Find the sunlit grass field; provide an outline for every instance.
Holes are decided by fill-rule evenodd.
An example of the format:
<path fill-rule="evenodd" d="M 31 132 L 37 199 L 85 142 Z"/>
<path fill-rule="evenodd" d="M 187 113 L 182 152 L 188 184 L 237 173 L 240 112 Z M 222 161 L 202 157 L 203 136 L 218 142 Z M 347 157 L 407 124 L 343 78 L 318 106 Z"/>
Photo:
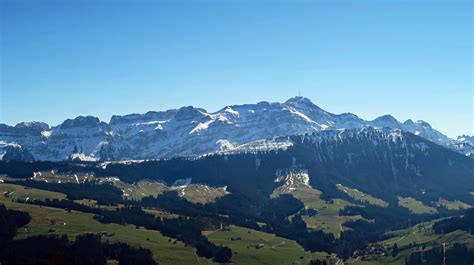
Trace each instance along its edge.
<path fill-rule="evenodd" d="M 203 233 L 208 237 L 211 242 L 231 247 L 234 252 L 232 260 L 235 264 L 248 265 L 265 265 L 308 264 L 311 258 L 325 259 L 328 254 L 322 253 L 315 253 L 305 252 L 303 248 L 294 241 L 283 238 L 270 234 L 250 229 L 234 226 L 230 226 L 230 230 L 221 230 Z M 263 244 L 263 248 L 257 249 L 256 247 L 257 244 Z M 233 240 L 230 238 L 240 238 L 240 240 Z"/>
<path fill-rule="evenodd" d="M 393 236 L 392 238 L 379 242 L 385 245 L 392 246 L 395 242 L 399 248 L 403 248 L 407 247 L 411 244 L 422 244 L 426 243 L 431 244 L 439 244 L 446 243 L 447 247 L 455 243 L 466 244 L 467 246 L 474 247 L 474 236 L 465 231 L 456 231 L 443 235 L 434 234 L 432 231 L 432 226 L 438 220 L 422 223 L 409 228 L 386 233 Z M 351 264 L 360 265 L 374 265 L 385 264 L 404 265 L 405 257 L 414 252 L 422 250 L 418 247 L 411 248 L 401 251 L 396 257 L 386 256 L 388 257 L 378 256 L 370 256 L 364 261 L 357 259 L 351 261 Z"/>
<path fill-rule="evenodd" d="M 333 233 L 337 238 L 342 231 L 349 228 L 344 228 L 343 224 L 348 221 L 360 219 L 362 218 L 359 216 L 339 216 L 339 211 L 347 206 L 353 206 L 354 204 L 342 199 L 335 199 L 328 201 L 321 199 L 321 191 L 304 185 L 300 185 L 290 192 L 281 192 L 281 190 L 277 189 L 273 192 L 272 197 L 275 197 L 283 193 L 289 193 L 304 203 L 305 207 L 317 210 L 319 212 L 314 216 L 303 216 L 303 219 L 309 228 L 323 231 L 329 233 Z"/>
<path fill-rule="evenodd" d="M 408 209 L 413 213 L 416 214 L 426 214 L 424 213 L 433 214 L 438 212 L 435 208 L 425 205 L 421 202 L 413 198 L 409 197 L 398 197 L 399 203 L 399 205 Z"/>
<path fill-rule="evenodd" d="M 351 197 L 358 201 L 367 202 L 367 203 L 383 207 L 388 207 L 388 203 L 378 198 L 376 198 L 368 194 L 362 192 L 356 189 L 347 187 L 348 186 L 344 186 L 341 184 L 337 184 L 336 187 L 340 190 L 344 192 Z"/>
<path fill-rule="evenodd" d="M 15 199 L 42 199 L 51 198 L 62 199 L 66 198 L 65 194 L 8 184 L 0 184 L 0 192 L 9 192 L 9 198 L 1 194 L 0 201 L 9 208 L 28 212 L 33 217 L 29 224 L 19 230 L 15 239 L 21 239 L 38 235 L 67 235 L 72 241 L 78 234 L 106 232 L 109 236 L 103 236 L 103 239 L 113 242 L 124 242 L 132 245 L 144 247 L 152 251 L 154 259 L 161 264 L 169 265 L 186 264 L 213 264 L 213 262 L 197 256 L 193 247 L 184 247 L 184 244 L 174 239 L 163 236 L 158 232 L 129 225 L 125 226 L 117 224 L 103 224 L 94 219 L 92 214 L 75 211 L 68 212 L 63 209 L 14 202 Z M 217 244 L 231 247 L 234 252 L 232 260 L 233 264 L 307 264 L 311 258 L 325 259 L 328 254 L 305 252 L 302 247 L 294 241 L 286 239 L 267 233 L 235 226 L 231 226 L 231 231 L 221 231 L 205 232 L 206 236 L 213 242 Z M 165 218 L 176 218 L 177 215 L 168 213 L 153 209 L 143 209 L 146 211 Z M 84 199 L 76 202 L 85 204 L 95 205 L 96 201 Z M 260 249 L 254 248 L 259 242 L 266 245 Z M 230 237 L 239 237 L 242 239 L 234 242 Z"/>
<path fill-rule="evenodd" d="M 208 264 L 212 262 L 199 257 L 195 253 L 195 249 L 190 247 L 185 247 L 184 244 L 174 239 L 162 236 L 158 231 L 147 230 L 142 228 L 135 228 L 135 226 L 125 226 L 117 224 L 103 224 L 94 219 L 92 214 L 85 213 L 74 211 L 68 212 L 62 209 L 12 202 L 12 198 L 8 198 L 1 195 L 0 199 L 0 203 L 4 203 L 9 209 L 14 209 L 28 212 L 32 217 L 31 222 L 26 226 L 20 229 L 17 234 L 16 239 L 20 239 L 36 235 L 55 234 L 59 235 L 66 234 L 72 241 L 78 234 L 89 233 L 107 232 L 113 234 L 111 237 L 102 237 L 106 240 L 122 242 L 137 246 L 141 246 L 152 251 L 154 259 L 161 264 L 177 265 L 182 264 Z M 12 195 L 15 198 L 23 198 L 27 196 L 31 199 L 59 198 L 65 198 L 64 194 L 35 189 L 26 188 L 18 185 L 0 184 L 0 191 L 13 191 Z"/>

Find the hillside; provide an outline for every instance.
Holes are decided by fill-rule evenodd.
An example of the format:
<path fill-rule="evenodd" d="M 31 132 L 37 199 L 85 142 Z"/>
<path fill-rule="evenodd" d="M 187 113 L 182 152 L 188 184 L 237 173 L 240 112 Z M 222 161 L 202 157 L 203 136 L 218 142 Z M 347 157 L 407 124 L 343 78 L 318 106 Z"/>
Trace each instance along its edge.
<path fill-rule="evenodd" d="M 0 162 L 0 174 L 5 174 L 3 185 L 17 185 L 67 194 L 63 201 L 30 202 L 48 207 L 67 208 L 91 214 L 101 223 L 134 225 L 156 231 L 196 248 L 196 253 L 208 261 L 218 259 L 245 260 L 243 254 L 234 253 L 234 249 L 218 245 L 222 242 L 241 250 L 240 242 L 209 236 L 203 231 L 218 231 L 221 227 L 234 226 L 274 235 L 297 243 L 307 252 L 315 253 L 327 252 L 346 260 L 373 244 L 397 235 L 389 232 L 406 229 L 416 224 L 461 213 L 464 207 L 474 206 L 474 165 L 471 158 L 410 133 L 397 129 L 367 127 L 347 130 L 328 130 L 297 136 L 279 137 L 277 141 L 291 143 L 286 149 L 265 150 L 259 149 L 228 151 L 192 158 L 177 158 L 145 161 L 100 162 L 34 162 L 6 161 Z M 305 261 L 313 256 L 303 255 Z M 97 202 L 105 207 L 96 208 Z M 255 243 L 243 243 L 247 246 Z M 257 253 L 265 254 L 266 250 Z"/>

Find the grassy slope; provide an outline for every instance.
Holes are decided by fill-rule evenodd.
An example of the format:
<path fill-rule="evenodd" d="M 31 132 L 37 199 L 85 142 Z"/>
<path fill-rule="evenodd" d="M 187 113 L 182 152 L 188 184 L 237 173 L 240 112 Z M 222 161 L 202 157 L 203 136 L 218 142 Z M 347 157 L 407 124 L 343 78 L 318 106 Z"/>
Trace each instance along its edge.
<path fill-rule="evenodd" d="M 444 199 L 440 199 L 437 203 L 445 207 L 450 210 L 454 210 L 467 209 L 472 207 L 472 206 L 468 204 L 458 200 L 454 201 L 449 201 Z"/>
<path fill-rule="evenodd" d="M 191 202 L 196 203 L 201 203 L 203 204 L 213 202 L 218 198 L 224 196 L 228 193 L 223 188 L 219 188 L 211 187 L 204 185 L 192 184 L 178 190 L 178 194 L 180 194 L 186 199 Z"/>
<path fill-rule="evenodd" d="M 103 224 L 93 219 L 91 214 L 83 213 L 75 211 L 68 213 L 61 209 L 37 206 L 12 202 L 12 199 L 25 198 L 37 199 L 54 198 L 61 199 L 66 197 L 61 193 L 39 190 L 11 184 L 0 184 L 0 194 L 9 191 L 9 198 L 1 195 L 0 202 L 6 204 L 8 208 L 26 211 L 32 215 L 32 222 L 18 232 L 17 239 L 42 234 L 48 234 L 50 229 L 54 230 L 53 234 L 67 234 L 71 239 L 80 233 L 89 232 L 97 233 L 102 231 L 113 232 L 114 236 L 104 238 L 111 241 L 119 241 L 141 246 L 152 250 L 155 259 L 162 264 L 208 264 L 212 262 L 196 256 L 193 248 L 186 247 L 180 242 L 173 243 L 173 239 L 162 236 L 159 232 L 114 224 Z M 211 232 L 206 235 L 213 242 L 231 247 L 236 252 L 232 260 L 237 264 L 290 264 L 294 262 L 302 264 L 306 264 L 311 257 L 321 259 L 327 256 L 323 253 L 308 253 L 293 241 L 265 233 L 239 227 L 232 227 L 231 231 L 221 231 Z M 312 219 L 306 220 L 308 223 L 315 222 L 314 227 L 318 226 L 335 233 L 340 230 L 345 217 L 338 219 L 338 210 L 351 203 L 337 199 L 332 203 L 328 203 L 320 199 L 320 191 L 306 187 L 292 191 L 295 197 L 300 198 L 307 206 L 318 210 L 319 214 Z M 453 242 L 464 243 L 474 247 L 474 237 L 462 231 L 458 231 L 445 235 L 435 235 L 431 233 L 431 226 L 434 222 L 428 222 L 407 229 L 391 232 L 395 237 L 382 242 L 387 245 L 392 245 L 396 242 L 401 247 L 414 243 L 436 242 L 449 244 Z M 404 257 L 416 250 L 410 249 L 401 252 L 397 257 L 373 257 L 368 261 L 353 260 L 351 264 L 369 265 L 374 264 L 404 264 Z M 258 250 L 254 247 L 256 243 L 264 243 L 266 247 Z M 233 241 L 229 239 L 236 236 L 241 237 L 243 240 Z M 420 206 L 415 201 L 414 206 Z"/>
<path fill-rule="evenodd" d="M 383 245 L 392 246 L 395 242 L 401 248 L 406 247 L 411 243 L 423 244 L 424 243 L 446 243 L 447 247 L 454 243 L 461 243 L 466 244 L 471 247 L 474 247 L 474 236 L 464 231 L 457 231 L 444 235 L 432 234 L 432 225 L 437 221 L 432 221 L 430 222 L 422 223 L 406 229 L 391 232 L 388 234 L 394 235 L 394 237 L 381 242 Z M 371 265 L 386 264 L 403 265 L 405 257 L 416 251 L 421 251 L 417 248 L 412 248 L 400 252 L 396 257 L 369 257 L 366 261 L 358 260 L 352 260 L 351 264 L 358 265 Z"/>
<path fill-rule="evenodd" d="M 208 260 L 197 257 L 193 248 L 186 247 L 180 242 L 173 243 L 174 240 L 167 237 L 162 236 L 159 232 L 145 229 L 137 229 L 133 226 L 124 226 L 116 224 L 103 224 L 93 219 L 93 215 L 85 213 L 73 211 L 69 213 L 61 209 L 11 202 L 11 198 L 6 198 L 2 195 L 0 198 L 0 203 L 4 203 L 9 209 L 15 209 L 29 212 L 32 217 L 32 221 L 24 228 L 19 230 L 16 238 L 20 239 L 35 235 L 54 234 L 67 234 L 72 240 L 76 235 L 88 232 L 95 233 L 103 231 L 113 232 L 115 236 L 103 238 L 112 241 L 120 241 L 150 249 L 153 253 L 154 258 L 161 264 L 168 264 L 172 265 L 185 264 L 210 264 Z M 10 190 L 14 189 L 14 195 L 26 196 L 27 193 L 30 198 L 42 199 L 47 198 L 64 198 L 64 194 L 34 189 L 25 189 L 21 186 L 12 186 L 8 184 L 0 184 L 0 191 Z M 55 232 L 49 233 L 51 228 Z"/>
<path fill-rule="evenodd" d="M 349 205 L 355 205 L 347 201 L 340 199 L 335 199 L 331 202 L 327 202 L 321 199 L 321 191 L 304 185 L 300 185 L 290 192 L 295 198 L 299 199 L 304 203 L 305 207 L 316 209 L 319 213 L 317 215 L 309 217 L 304 215 L 303 219 L 309 228 L 320 229 L 326 232 L 330 232 L 337 236 L 341 233 L 344 228 L 343 225 L 347 221 L 360 219 L 360 216 L 339 216 L 339 210 Z M 282 193 L 278 188 L 273 192 L 272 197 L 277 196 Z"/>
<path fill-rule="evenodd" d="M 435 208 L 424 205 L 423 203 L 413 198 L 409 197 L 398 197 L 400 207 L 401 206 L 407 208 L 413 213 L 416 214 L 433 213 L 437 213 L 437 211 Z"/>
<path fill-rule="evenodd" d="M 158 182 L 145 180 L 142 180 L 135 184 L 131 184 L 120 181 L 114 181 L 113 184 L 120 188 L 124 192 L 124 196 L 130 199 L 138 200 L 144 197 L 151 196 L 157 196 L 163 192 L 167 189 L 166 185 Z"/>
<path fill-rule="evenodd" d="M 308 264 L 311 258 L 315 258 L 324 259 L 327 255 L 323 253 L 314 253 L 306 252 L 294 241 L 283 238 L 270 234 L 246 228 L 231 226 L 229 231 L 220 230 L 213 232 L 208 232 L 204 233 L 212 242 L 230 247 L 234 252 L 232 260 L 235 264 L 247 265 L 260 264 L 276 265 L 297 264 Z M 256 250 L 255 246 L 259 243 L 265 244 L 265 247 Z M 232 241 L 230 237 L 240 237 L 241 240 Z"/>
<path fill-rule="evenodd" d="M 8 199 L 4 197 L 5 192 L 9 193 L 8 195 L 10 199 L 15 199 L 15 200 L 19 199 L 26 200 L 27 198 L 43 200 L 47 198 L 54 199 L 65 199 L 66 195 L 62 193 L 48 191 L 36 189 L 25 187 L 18 185 L 1 183 L 0 186 L 0 194 L 3 200 Z"/>
<path fill-rule="evenodd" d="M 99 178 L 99 182 L 108 182 L 116 186 L 122 190 L 126 198 L 134 200 L 138 200 L 144 197 L 151 196 L 157 196 L 162 193 L 169 190 L 177 190 L 179 195 L 180 194 L 189 201 L 195 203 L 207 203 L 215 201 L 216 198 L 221 197 L 228 193 L 222 188 L 217 188 L 204 185 L 194 184 L 188 185 L 185 187 L 170 187 L 161 182 L 152 180 L 141 180 L 134 184 L 127 183 L 113 178 Z M 97 179 L 90 175 L 82 173 L 74 174 L 60 174 L 49 171 L 42 171 L 41 176 L 37 175 L 34 179 L 38 181 L 46 181 L 52 183 L 64 183 L 68 182 L 75 183 L 78 181 L 81 183 L 88 179 Z"/>
<path fill-rule="evenodd" d="M 451 233 L 444 235 L 440 235 L 432 233 L 432 226 L 437 220 L 427 222 L 416 225 L 407 229 L 399 230 L 388 233 L 395 236 L 395 237 L 389 239 L 381 242 L 385 244 L 390 245 L 396 242 L 400 247 L 409 245 L 411 243 L 424 243 L 429 242 L 448 243 L 452 242 L 465 243 L 473 247 L 474 247 L 474 236 L 470 235 L 463 231 L 455 231 Z"/>
<path fill-rule="evenodd" d="M 366 202 L 370 204 L 377 205 L 383 207 L 388 207 L 388 203 L 380 199 L 374 197 L 368 194 L 362 192 L 356 189 L 350 188 L 341 184 L 336 185 L 338 189 L 344 192 L 351 197 L 358 201 Z"/>
<path fill-rule="evenodd" d="M 29 212 L 33 220 L 24 228 L 19 230 L 16 238 L 20 239 L 36 235 L 53 234 L 66 234 L 72 239 L 79 234 L 88 232 L 95 233 L 104 231 L 115 233 L 110 237 L 104 237 L 105 240 L 124 242 L 150 249 L 153 253 L 154 258 L 161 264 L 212 264 L 208 260 L 197 257 L 193 248 L 186 247 L 180 242 L 173 243 L 175 240 L 162 236 L 159 232 L 145 229 L 137 229 L 133 226 L 124 226 L 116 224 L 103 224 L 93 219 L 93 215 L 75 211 L 68 213 L 62 209 L 12 202 L 13 199 L 29 197 L 33 199 L 55 198 L 60 199 L 65 198 L 64 194 L 60 193 L 28 188 L 22 186 L 6 184 L 0 184 L 0 194 L 4 191 L 13 191 L 10 198 L 0 196 L 0 203 L 4 203 L 9 208 Z M 323 253 L 312 253 L 306 252 L 296 242 L 266 233 L 239 227 L 233 226 L 231 231 L 219 231 L 207 233 L 208 238 L 213 242 L 231 247 L 235 253 L 232 261 L 238 264 L 292 264 L 307 264 L 311 258 L 323 259 L 327 255 Z M 168 218 L 173 218 L 175 215 L 155 210 L 146 209 L 144 210 Z M 254 247 L 256 243 L 264 243 L 266 247 L 258 250 Z M 238 236 L 243 239 L 239 241 L 230 241 L 231 236 Z M 335 214 L 338 203 L 328 210 Z M 82 200 L 80 202 L 94 204 L 94 201 Z"/>
<path fill-rule="evenodd" d="M 176 190 L 178 194 L 186 199 L 191 202 L 196 203 L 207 203 L 215 201 L 216 198 L 221 197 L 227 194 L 223 188 L 216 188 L 203 185 L 193 184 L 189 185 L 185 187 L 169 187 L 162 183 L 154 181 L 148 180 L 142 180 L 135 184 L 131 184 L 120 181 L 114 181 L 113 184 L 122 189 L 126 197 L 130 199 L 138 200 L 144 197 L 151 196 L 156 196 L 166 191 L 171 190 Z"/>

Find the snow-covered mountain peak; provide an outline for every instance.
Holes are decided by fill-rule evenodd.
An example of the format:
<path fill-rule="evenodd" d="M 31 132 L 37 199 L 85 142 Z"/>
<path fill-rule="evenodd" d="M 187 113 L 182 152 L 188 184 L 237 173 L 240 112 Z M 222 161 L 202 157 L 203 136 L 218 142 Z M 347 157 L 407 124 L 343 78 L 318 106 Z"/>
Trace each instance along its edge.
<path fill-rule="evenodd" d="M 422 127 L 429 129 L 432 129 L 432 127 L 428 122 L 421 120 L 417 120 L 415 123 L 413 120 L 409 119 L 402 123 L 406 126 L 411 126 L 411 127 L 415 126 Z"/>
<path fill-rule="evenodd" d="M 215 152 L 231 150 L 247 150 L 258 151 L 267 149 L 286 148 L 292 144 L 287 141 L 278 142 L 274 140 L 284 136 L 311 134 L 323 131 L 328 131 L 327 137 L 341 129 L 342 134 L 337 137 L 355 134 L 349 129 L 362 130 L 357 133 L 364 133 L 367 127 L 385 128 L 385 127 L 407 131 L 439 144 L 450 147 L 460 152 L 465 144 L 453 146 L 456 141 L 433 129 L 428 123 L 421 121 L 414 122 L 410 120 L 402 123 L 390 115 L 382 116 L 372 121 L 363 120 L 353 113 L 334 114 L 320 108 L 309 99 L 304 97 L 293 97 L 283 103 L 263 101 L 255 104 L 231 105 L 212 113 L 208 112 L 204 109 L 190 106 L 162 111 L 150 111 L 144 114 L 113 115 L 108 123 L 102 122 L 95 116 L 81 116 L 67 120 L 58 126 L 52 127 L 39 123 L 24 123 L 16 126 L 0 125 L 0 141 L 18 143 L 32 154 L 36 160 L 61 160 L 69 158 L 76 153 L 82 154 L 74 157 L 78 159 L 127 160 L 152 159 L 175 156 L 197 156 Z M 397 136 L 392 131 L 391 136 Z"/>
<path fill-rule="evenodd" d="M 79 116 L 73 119 L 69 119 L 65 120 L 62 124 L 58 126 L 61 129 L 65 129 L 83 127 L 96 127 L 101 125 L 99 118 L 91 116 Z"/>
<path fill-rule="evenodd" d="M 327 112 L 323 110 L 312 102 L 309 98 L 304 97 L 300 96 L 296 96 L 289 99 L 283 103 L 283 105 L 290 106 L 291 106 L 305 113 L 306 115 L 308 112 L 315 113 L 327 113 Z"/>
<path fill-rule="evenodd" d="M 35 121 L 31 122 L 21 122 L 15 125 L 15 128 L 26 129 L 28 129 L 42 131 L 48 130 L 50 128 L 48 124 L 43 122 L 38 122 Z"/>
<path fill-rule="evenodd" d="M 430 124 L 429 123 L 422 120 L 418 120 L 417 119 L 416 124 L 420 124 L 419 125 L 430 129 L 432 128 Z"/>
<path fill-rule="evenodd" d="M 463 135 L 457 137 L 457 141 L 463 142 L 467 142 L 473 145 L 474 145 L 474 135 L 472 136 L 467 135 L 463 134 Z"/>
<path fill-rule="evenodd" d="M 285 104 L 299 105 L 314 106 L 315 106 L 314 104 L 309 98 L 301 96 L 296 96 L 291 98 L 289 98 L 286 102 L 285 100 Z"/>
<path fill-rule="evenodd" d="M 233 109 L 232 108 L 231 106 L 227 106 L 224 110 L 224 112 L 228 113 L 236 117 L 239 117 L 240 115 L 241 114 L 237 111 Z"/>
<path fill-rule="evenodd" d="M 371 123 L 373 124 L 371 125 L 382 127 L 396 127 L 399 125 L 399 121 L 391 115 L 384 115 L 374 119 Z"/>
<path fill-rule="evenodd" d="M 158 112 L 154 111 L 150 111 L 144 114 L 130 114 L 122 116 L 118 115 L 113 115 L 110 120 L 109 125 L 112 127 L 120 126 L 121 124 L 138 123 L 143 123 L 155 121 L 160 121 L 169 120 L 174 116 L 177 111 L 176 109 L 172 109 L 170 110 Z"/>
<path fill-rule="evenodd" d="M 462 136 L 458 136 L 454 144 L 452 145 L 454 149 L 460 152 L 465 154 L 467 156 L 474 157 L 474 136 L 464 135 L 460 135 Z"/>
<path fill-rule="evenodd" d="M 33 159 L 32 155 L 25 149 L 17 143 L 13 142 L 8 143 L 3 141 L 0 141 L 0 160 L 15 160 L 32 161 Z"/>
<path fill-rule="evenodd" d="M 403 124 L 407 126 L 411 126 L 415 125 L 414 121 L 410 119 L 406 120 Z"/>
<path fill-rule="evenodd" d="M 178 121 L 189 120 L 197 120 L 205 116 L 206 116 L 207 112 L 205 110 L 192 107 L 193 106 L 186 106 L 188 107 L 183 107 L 179 109 L 178 110 L 174 115 L 174 119 Z"/>

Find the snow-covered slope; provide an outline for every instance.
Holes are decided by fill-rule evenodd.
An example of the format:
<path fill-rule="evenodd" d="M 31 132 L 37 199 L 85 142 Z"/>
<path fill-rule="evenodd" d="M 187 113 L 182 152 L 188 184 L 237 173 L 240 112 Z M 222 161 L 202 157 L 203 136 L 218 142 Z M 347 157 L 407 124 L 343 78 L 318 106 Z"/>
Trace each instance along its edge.
<path fill-rule="evenodd" d="M 452 149 L 453 149 L 466 155 L 467 156 L 474 157 L 474 136 L 462 135 L 458 136 L 457 140 L 452 144 Z"/>
<path fill-rule="evenodd" d="M 0 141 L 0 160 L 7 160 L 5 161 L 11 160 L 32 161 L 33 159 L 32 155 L 25 149 L 23 148 L 19 145 L 15 143 L 9 143 L 2 141 Z"/>
<path fill-rule="evenodd" d="M 423 121 L 414 122 L 410 120 L 402 123 L 387 114 L 372 121 L 364 120 L 351 113 L 335 114 L 323 110 L 304 97 L 294 97 L 283 103 L 263 103 L 227 106 L 217 112 L 211 113 L 203 109 L 189 106 L 161 112 L 149 112 L 145 114 L 134 114 L 122 116 L 113 116 L 109 123 L 102 122 L 97 118 L 89 116 L 66 120 L 61 124 L 51 128 L 45 123 L 21 123 L 15 126 L 0 125 L 0 141 L 17 143 L 28 150 L 36 160 L 62 160 L 69 159 L 92 160 L 118 160 L 151 159 L 175 156 L 195 156 L 219 151 L 252 150 L 287 148 L 290 144 L 277 136 L 298 135 L 332 129 L 343 129 L 360 128 L 368 126 L 397 128 L 411 132 L 441 145 L 453 147 L 456 142 L 432 128 L 429 124 Z M 281 142 L 274 142 L 271 138 L 280 139 Z"/>

